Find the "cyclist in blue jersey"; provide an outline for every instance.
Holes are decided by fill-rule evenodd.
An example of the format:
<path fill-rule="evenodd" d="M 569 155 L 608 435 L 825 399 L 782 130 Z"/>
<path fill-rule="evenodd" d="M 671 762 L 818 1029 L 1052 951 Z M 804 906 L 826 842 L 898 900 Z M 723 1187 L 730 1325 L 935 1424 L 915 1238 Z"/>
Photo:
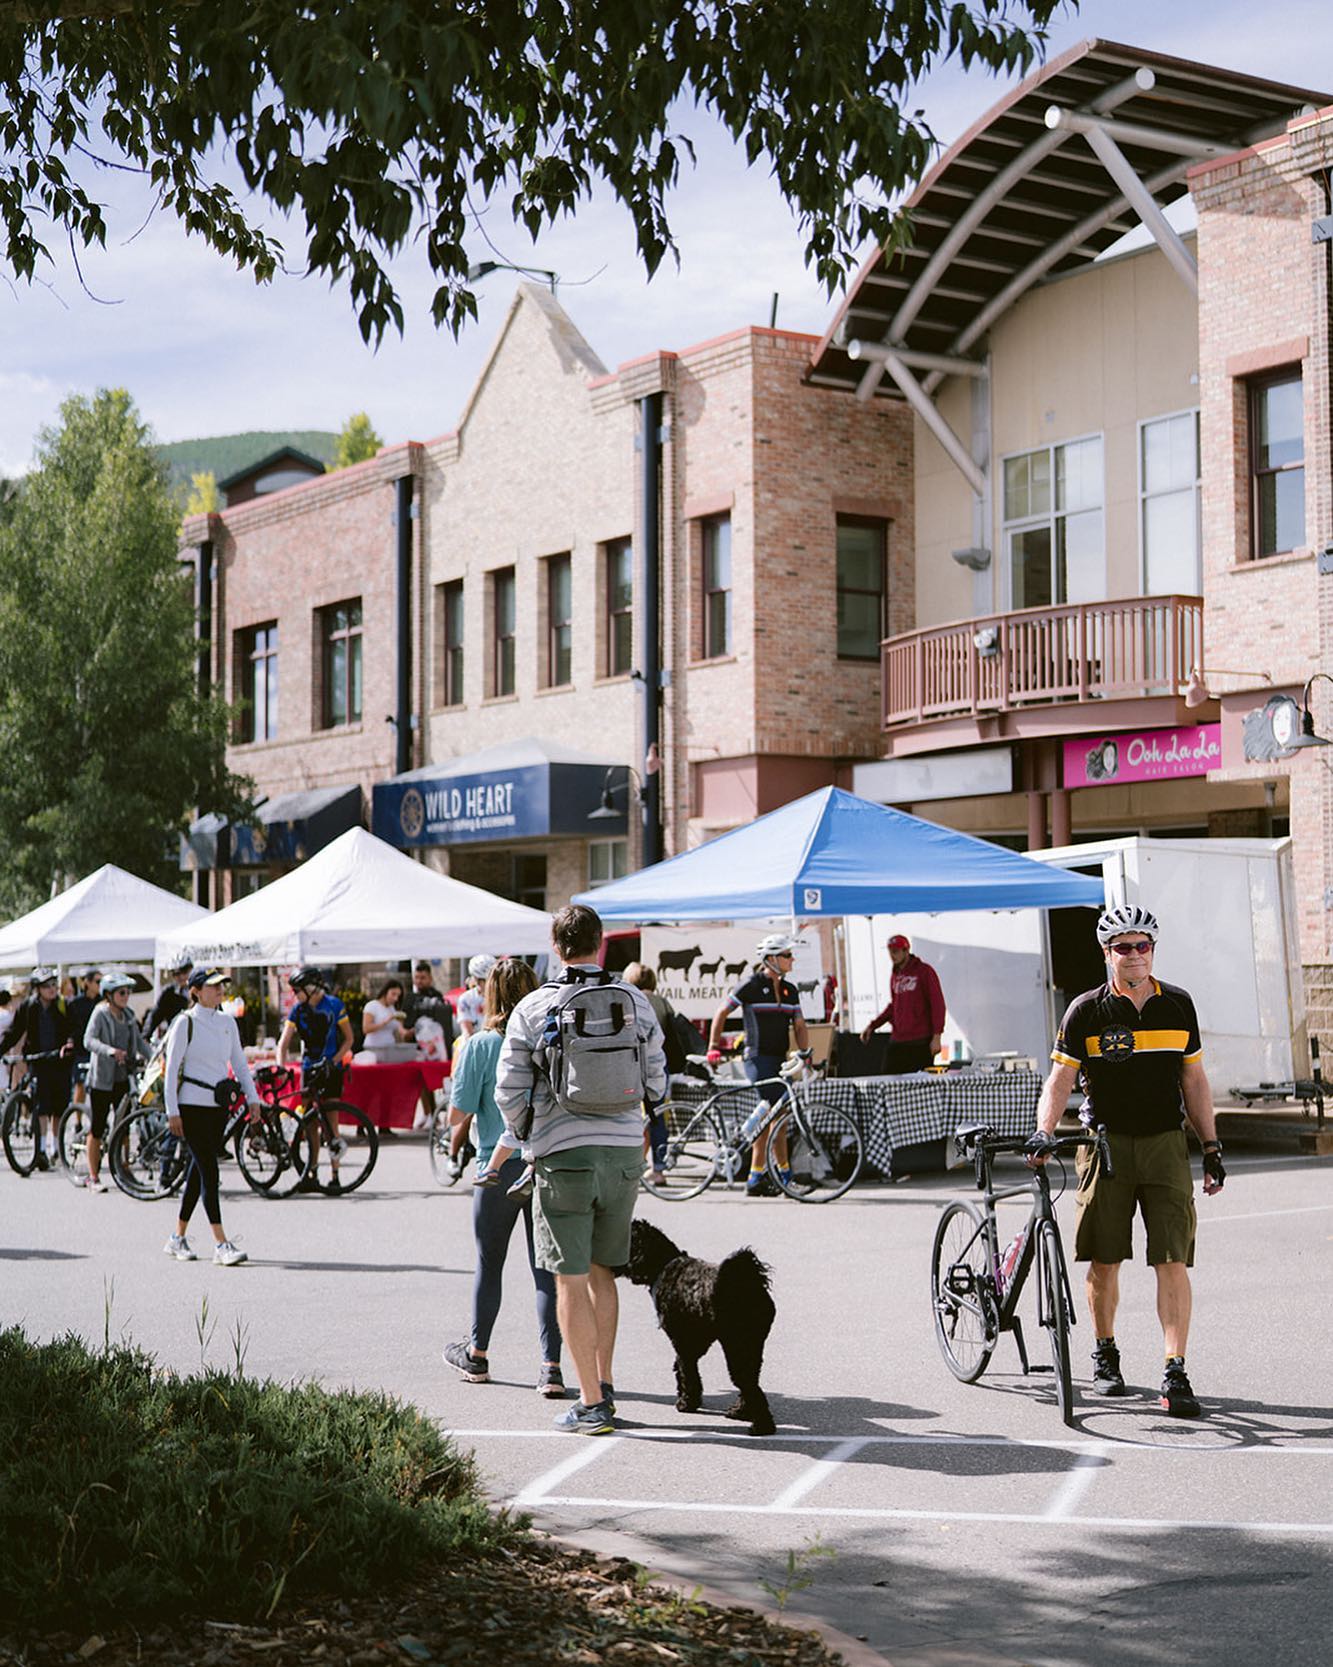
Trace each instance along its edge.
<path fill-rule="evenodd" d="M 797 989 L 789 979 L 797 940 L 783 934 L 769 934 L 755 948 L 760 960 L 753 975 L 735 990 L 714 1014 L 710 1032 L 708 1058 L 710 1065 L 719 1062 L 723 1029 L 728 1017 L 740 1008 L 744 1032 L 743 1068 L 751 1082 L 776 1078 L 788 1050 L 791 1035 L 807 1061 L 811 1056 L 808 1033 Z M 765 1129 L 751 1145 L 751 1170 L 746 1185 L 746 1197 L 770 1196 L 776 1191 L 766 1172 L 769 1135 Z M 771 1082 L 759 1091 L 768 1104 L 776 1103 L 783 1091 L 781 1083 Z M 779 1166 L 785 1167 L 787 1155 L 780 1144 L 778 1155 Z"/>
<path fill-rule="evenodd" d="M 321 1067 L 350 1053 L 352 1046 L 351 1024 L 344 1003 L 327 990 L 323 973 L 313 967 L 302 967 L 287 980 L 295 996 L 279 1038 L 278 1063 L 284 1065 L 299 1047 L 303 1084 L 318 1081 Z M 314 1190 L 321 1146 L 321 1135 L 318 1120 L 313 1120 L 310 1131 L 312 1167 L 300 1185 L 304 1190 Z M 335 1159 L 335 1172 L 330 1190 L 336 1192 L 338 1188 Z"/>

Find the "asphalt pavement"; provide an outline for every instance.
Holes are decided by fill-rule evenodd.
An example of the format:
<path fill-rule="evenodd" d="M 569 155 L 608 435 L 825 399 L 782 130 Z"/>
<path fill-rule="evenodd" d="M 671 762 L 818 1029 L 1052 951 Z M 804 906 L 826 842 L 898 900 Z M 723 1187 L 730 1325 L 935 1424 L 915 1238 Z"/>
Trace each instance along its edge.
<path fill-rule="evenodd" d="M 1131 1667 L 1167 1659 L 1181 1667 L 1277 1667 L 1323 1659 L 1333 1630 L 1333 1423 L 1327 1282 L 1333 1262 L 1333 1158 L 1229 1154 L 1227 1190 L 1200 1204 L 1195 1326 L 1188 1365 L 1207 1415 L 1196 1424 L 1168 1419 L 1155 1404 L 1163 1357 L 1149 1269 L 1126 1267 L 1119 1337 L 1132 1395 L 1112 1403 L 1081 1395 L 1076 1429 L 1060 1423 L 1048 1374 L 1023 1377 L 1008 1337 L 979 1385 L 956 1383 L 936 1352 L 927 1299 L 930 1242 L 940 1206 L 969 1191 L 970 1172 L 862 1189 L 826 1207 L 719 1194 L 671 1205 L 644 1196 L 641 1209 L 685 1250 L 715 1259 L 748 1242 L 772 1265 L 778 1314 L 763 1376 L 780 1432 L 758 1439 L 716 1416 L 732 1397 L 719 1351 L 704 1360 L 707 1413 L 676 1413 L 670 1355 L 645 1290 L 624 1286 L 616 1382 L 622 1430 L 586 1440 L 552 1431 L 553 1405 L 533 1393 L 538 1352 L 527 1259 L 516 1235 L 488 1386 L 466 1385 L 439 1361 L 441 1346 L 466 1334 L 473 1272 L 469 1190 L 435 1186 L 420 1139 L 387 1141 L 368 1187 L 347 1199 L 260 1200 L 224 1170 L 224 1217 L 252 1260 L 231 1271 L 211 1265 L 203 1219 L 192 1236 L 201 1261 L 180 1265 L 161 1254 L 175 1208 L 77 1192 L 56 1174 L 21 1180 L 0 1165 L 0 1321 L 44 1337 L 71 1330 L 93 1342 L 124 1337 L 177 1369 L 242 1362 L 255 1375 L 381 1388 L 418 1405 L 473 1448 L 496 1500 L 516 1503 L 553 1531 L 751 1600 L 779 1593 L 907 1667 L 1024 1663 L 1037 1667 Z M 1089 1325 L 1080 1309 L 1074 1360 L 1086 1383 Z M 1059 1205 L 1068 1243 L 1073 1201 Z"/>

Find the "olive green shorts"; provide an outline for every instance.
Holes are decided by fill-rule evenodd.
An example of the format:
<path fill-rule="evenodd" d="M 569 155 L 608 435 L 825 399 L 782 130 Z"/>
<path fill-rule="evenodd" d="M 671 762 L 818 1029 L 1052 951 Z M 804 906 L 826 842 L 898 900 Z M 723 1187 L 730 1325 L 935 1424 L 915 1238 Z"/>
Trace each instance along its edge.
<path fill-rule="evenodd" d="M 1101 1175 L 1095 1148 L 1079 1148 L 1076 1161 L 1078 1179 L 1075 1260 L 1114 1264 L 1132 1257 L 1132 1226 L 1136 1208 L 1141 1213 L 1147 1233 L 1146 1260 L 1149 1265 L 1178 1262 L 1193 1266 L 1196 1225 L 1193 1180 L 1184 1130 L 1148 1135 L 1108 1134 L 1114 1176 Z"/>
<path fill-rule="evenodd" d="M 584 1146 L 561 1151 L 536 1159 L 534 1202 L 534 1241 L 537 1266 L 559 1275 L 587 1274 L 593 1262 L 612 1268 L 625 1265 L 629 1260 L 631 1223 L 645 1165 L 641 1145 L 629 1146 Z"/>

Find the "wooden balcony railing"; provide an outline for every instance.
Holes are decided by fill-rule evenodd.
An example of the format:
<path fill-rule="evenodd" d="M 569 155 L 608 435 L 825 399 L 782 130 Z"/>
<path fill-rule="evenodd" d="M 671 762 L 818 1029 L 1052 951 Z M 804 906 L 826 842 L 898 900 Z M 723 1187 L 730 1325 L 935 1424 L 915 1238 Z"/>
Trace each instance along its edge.
<path fill-rule="evenodd" d="M 1203 665 L 1202 598 L 1171 595 L 1033 609 L 954 622 L 888 639 L 882 644 L 883 728 L 940 718 L 995 713 L 1054 702 L 1178 693 L 1194 665 Z"/>

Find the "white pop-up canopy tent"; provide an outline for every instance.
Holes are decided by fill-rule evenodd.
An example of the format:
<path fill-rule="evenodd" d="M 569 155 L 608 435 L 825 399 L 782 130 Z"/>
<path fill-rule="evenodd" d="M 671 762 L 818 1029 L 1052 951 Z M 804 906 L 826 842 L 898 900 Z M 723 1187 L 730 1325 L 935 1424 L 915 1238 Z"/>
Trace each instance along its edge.
<path fill-rule="evenodd" d="M 490 952 L 496 954 L 535 952 L 550 948 L 550 916 L 428 869 L 359 827 L 346 832 L 292 872 L 226 908 L 158 938 L 157 959 L 161 965 L 187 953 L 196 964 L 238 966 L 318 964 Z"/>
<path fill-rule="evenodd" d="M 78 962 L 153 961 L 157 942 L 162 934 L 207 918 L 207 912 L 193 903 L 111 864 L 107 864 L 54 898 L 0 929 L 0 967 L 62 966 Z"/>

